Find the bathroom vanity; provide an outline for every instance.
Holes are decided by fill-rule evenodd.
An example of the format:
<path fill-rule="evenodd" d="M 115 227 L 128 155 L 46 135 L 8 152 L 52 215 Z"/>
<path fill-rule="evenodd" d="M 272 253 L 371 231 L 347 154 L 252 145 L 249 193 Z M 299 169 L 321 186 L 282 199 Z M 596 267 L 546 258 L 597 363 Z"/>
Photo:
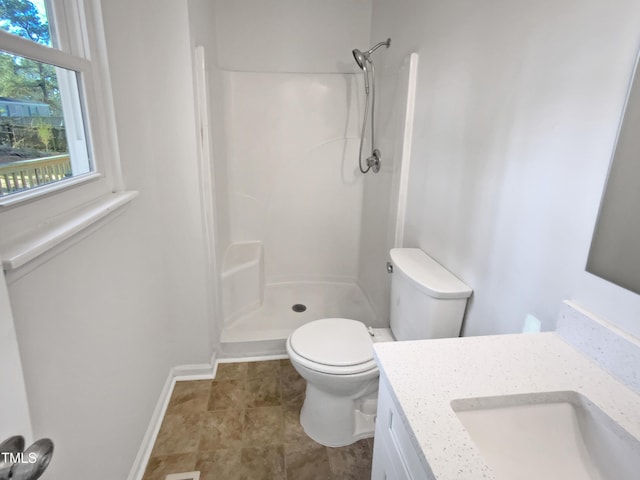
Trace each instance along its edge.
<path fill-rule="evenodd" d="M 506 480 L 513 478 L 586 478 L 628 480 L 635 479 L 640 468 L 640 346 L 638 340 L 610 329 L 569 304 L 564 304 L 557 332 L 384 343 L 375 345 L 375 356 L 381 372 L 372 475 L 373 480 L 415 479 L 483 479 Z M 530 471 L 530 476 L 513 476 L 517 472 Z"/>

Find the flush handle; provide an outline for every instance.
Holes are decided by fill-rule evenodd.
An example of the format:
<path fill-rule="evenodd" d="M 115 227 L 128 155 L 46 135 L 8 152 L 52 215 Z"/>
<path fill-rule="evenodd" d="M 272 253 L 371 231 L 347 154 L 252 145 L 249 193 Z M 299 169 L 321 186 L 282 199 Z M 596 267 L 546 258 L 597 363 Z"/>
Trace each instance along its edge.
<path fill-rule="evenodd" d="M 387 262 L 386 265 L 387 272 L 390 274 L 393 273 L 393 264 L 391 262 Z"/>

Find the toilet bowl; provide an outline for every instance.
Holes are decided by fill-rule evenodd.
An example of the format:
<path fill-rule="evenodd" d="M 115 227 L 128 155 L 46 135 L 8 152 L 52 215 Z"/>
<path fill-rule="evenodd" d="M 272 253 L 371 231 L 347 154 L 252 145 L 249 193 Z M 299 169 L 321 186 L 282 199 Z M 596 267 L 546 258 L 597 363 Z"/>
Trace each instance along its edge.
<path fill-rule="evenodd" d="M 368 330 L 362 322 L 343 318 L 329 318 L 310 322 L 299 328 L 288 338 L 286 346 L 292 365 L 307 382 L 305 401 L 300 414 L 300 422 L 306 433 L 318 443 L 333 447 L 348 445 L 360 439 L 372 436 L 376 410 L 379 371 L 373 357 L 373 342 L 378 341 L 389 341 L 393 339 L 389 329 Z"/>
<path fill-rule="evenodd" d="M 467 300 L 471 293 L 471 289 L 420 249 L 392 249 L 390 255 L 393 267 L 391 290 L 390 329 L 369 329 L 361 321 L 343 318 L 329 318 L 312 321 L 296 329 L 287 339 L 286 348 L 292 365 L 307 382 L 305 399 L 300 415 L 300 422 L 307 435 L 320 444 L 332 447 L 349 445 L 360 439 L 374 436 L 379 372 L 373 356 L 373 344 L 378 341 L 411 340 L 459 336 Z"/>

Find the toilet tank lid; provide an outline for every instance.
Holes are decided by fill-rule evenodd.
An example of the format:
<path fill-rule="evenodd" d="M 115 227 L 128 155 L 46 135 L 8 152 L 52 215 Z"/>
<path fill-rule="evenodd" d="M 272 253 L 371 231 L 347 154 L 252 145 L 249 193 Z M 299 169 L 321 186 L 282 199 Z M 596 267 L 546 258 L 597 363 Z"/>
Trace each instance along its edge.
<path fill-rule="evenodd" d="M 390 256 L 394 266 L 394 273 L 399 272 L 415 283 L 416 287 L 422 290 L 427 294 L 435 298 L 446 298 L 450 299 L 461 298 L 466 298 L 471 295 L 472 289 L 428 255 L 418 248 L 395 248 L 390 250 Z"/>

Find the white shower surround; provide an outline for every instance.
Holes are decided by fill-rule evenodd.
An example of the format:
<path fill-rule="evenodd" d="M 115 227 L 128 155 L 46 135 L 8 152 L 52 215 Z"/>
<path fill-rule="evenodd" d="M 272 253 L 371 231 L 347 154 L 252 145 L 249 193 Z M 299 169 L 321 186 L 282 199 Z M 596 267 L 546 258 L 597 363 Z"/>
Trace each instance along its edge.
<path fill-rule="evenodd" d="M 320 0 L 301 3 L 294 0 L 273 0 L 268 5 L 256 0 L 199 2 L 203 17 L 193 20 L 194 45 L 205 46 L 210 98 L 212 157 L 215 212 L 215 266 L 219 279 L 218 303 L 238 301 L 229 308 L 222 304 L 216 329 L 221 328 L 222 352 L 228 342 L 257 341 L 286 336 L 286 330 L 317 316 L 351 316 L 377 326 L 387 320 L 373 312 L 359 282 L 361 256 L 364 180 L 356 167 L 364 99 L 362 74 L 353 61 L 350 49 L 363 48 L 370 42 L 371 0 Z M 255 250 L 261 257 L 236 265 L 230 259 L 249 242 L 262 245 Z M 309 311 L 290 318 L 294 293 L 302 304 L 307 297 Z M 254 273 L 263 278 L 261 289 L 246 279 Z M 251 286 L 247 295 L 237 293 L 247 285 Z M 387 224 L 386 210 L 380 221 Z"/>
<path fill-rule="evenodd" d="M 264 246 L 265 279 L 267 284 L 308 280 L 355 282 L 357 277 L 362 199 L 362 176 L 357 172 L 359 101 L 363 96 L 361 80 L 353 74 L 224 72 L 225 110 L 230 226 L 231 245 L 251 241 L 262 241 Z"/>

